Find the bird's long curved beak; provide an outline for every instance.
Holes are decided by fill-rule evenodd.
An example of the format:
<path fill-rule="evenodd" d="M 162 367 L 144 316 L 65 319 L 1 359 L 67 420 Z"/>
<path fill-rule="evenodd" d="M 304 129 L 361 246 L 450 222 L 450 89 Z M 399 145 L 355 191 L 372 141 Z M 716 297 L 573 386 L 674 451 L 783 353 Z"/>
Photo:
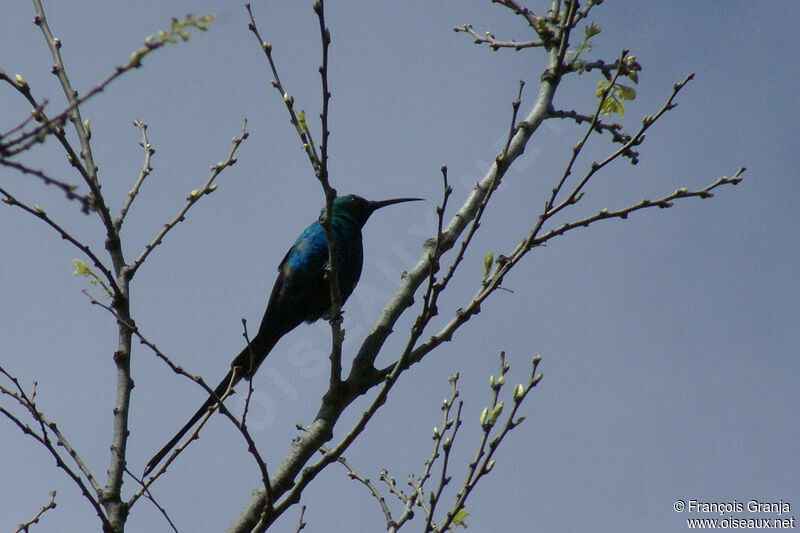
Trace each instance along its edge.
<path fill-rule="evenodd" d="M 419 201 L 424 200 L 420 198 L 394 198 L 396 199 L 391 199 L 379 201 L 370 201 L 370 205 L 373 212 L 376 210 L 386 206 L 404 202 Z"/>

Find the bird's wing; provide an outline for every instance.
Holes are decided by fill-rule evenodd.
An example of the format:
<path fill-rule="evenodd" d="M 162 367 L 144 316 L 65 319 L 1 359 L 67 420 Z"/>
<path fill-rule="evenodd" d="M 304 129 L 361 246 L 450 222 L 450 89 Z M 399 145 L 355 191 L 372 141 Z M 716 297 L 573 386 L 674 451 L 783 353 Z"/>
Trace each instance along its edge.
<path fill-rule="evenodd" d="M 324 291 L 327 283 L 324 277 L 324 272 L 328 265 L 328 251 L 324 231 L 316 221 L 303 232 L 286 254 L 278 267 L 278 276 L 273 287 L 260 328 L 270 324 L 274 327 L 290 329 L 304 320 L 316 320 L 328 307 L 316 296 L 320 291 Z M 285 325 L 280 325 L 275 322 L 279 319 L 288 321 Z M 320 306 L 308 305 L 319 301 Z M 326 309 L 317 309 L 322 305 Z"/>
<path fill-rule="evenodd" d="M 316 221 L 304 231 L 287 253 L 278 267 L 280 284 L 287 287 L 294 287 L 299 289 L 320 279 L 328 265 L 328 249 L 324 231 Z"/>

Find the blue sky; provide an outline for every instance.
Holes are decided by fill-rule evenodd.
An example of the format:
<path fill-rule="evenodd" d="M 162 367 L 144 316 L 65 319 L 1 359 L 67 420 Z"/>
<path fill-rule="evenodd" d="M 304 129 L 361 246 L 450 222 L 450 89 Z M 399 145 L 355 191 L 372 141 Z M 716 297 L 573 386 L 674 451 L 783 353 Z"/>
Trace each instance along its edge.
<path fill-rule="evenodd" d="M 492 473 L 468 503 L 470 531 L 684 531 L 687 517 L 716 517 L 672 510 L 674 501 L 787 501 L 800 507 L 798 411 L 800 272 L 797 69 L 797 2 L 604 2 L 589 17 L 603 28 L 591 56 L 610 60 L 628 47 L 643 65 L 635 101 L 628 104 L 623 124 L 630 129 L 662 106 L 674 83 L 693 71 L 697 77 L 678 95 L 679 106 L 650 129 L 637 166 L 617 162 L 593 181 L 574 218 L 707 184 L 746 165 L 744 182 L 718 190 L 715 199 L 680 201 L 670 210 L 650 210 L 571 233 L 533 252 L 509 277 L 471 324 L 402 379 L 366 434 L 345 455 L 358 472 L 375 480 L 383 466 L 401 483 L 422 469 L 452 372 L 460 371 L 465 425 L 454 446 L 455 484 L 478 444 L 478 415 L 489 398 L 488 376 L 497 373 L 497 353 L 506 350 L 512 383 L 526 379 L 532 354 L 541 353 L 544 379 L 522 408 L 527 421 L 509 436 Z M 218 190 L 195 206 L 138 273 L 132 291 L 133 314 L 142 331 L 177 362 L 215 382 L 241 347 L 241 318 L 259 321 L 281 257 L 298 233 L 316 217 L 324 199 L 274 89 L 260 48 L 247 30 L 245 7 L 227 2 L 60 3 L 44 5 L 76 89 L 88 90 L 174 15 L 216 13 L 211 29 L 188 42 L 162 49 L 87 104 L 83 112 L 92 121 L 93 147 L 107 199 L 118 210 L 143 163 L 133 118 L 148 122 L 154 169 L 130 213 L 124 235 L 130 260 L 206 178 L 209 165 L 223 159 L 246 116 L 251 137 L 240 147 L 237 164 L 221 174 Z M 355 349 L 404 271 L 420 257 L 422 241 L 435 231 L 433 210 L 441 195 L 440 165 L 447 164 L 454 191 L 450 205 L 458 205 L 487 168 L 505 136 L 519 79 L 527 82 L 520 109 L 529 110 L 543 64 L 541 50 L 492 52 L 451 29 L 466 22 L 503 38 L 530 39 L 525 22 L 489 2 L 327 3 L 331 32 L 331 179 L 336 189 L 375 199 L 418 195 L 428 201 L 385 209 L 371 219 L 364 233 L 367 260 L 360 284 L 345 307 L 346 353 Z M 71 275 L 76 251 L 31 216 L 0 205 L 0 363 L 26 383 L 38 381 L 38 402 L 102 479 L 107 465 L 114 382 L 115 324 L 80 293 L 87 282 Z M 152 490 L 182 532 L 223 530 L 259 483 L 259 474 L 232 427 L 217 416 Z M 451 294 L 443 297 L 439 327 L 474 293 L 485 252 L 505 253 L 527 233 L 583 130 L 568 122 L 549 121 L 539 130 L 496 196 Z M 297 422 L 310 423 L 327 381 L 328 327 L 322 323 L 299 328 L 283 339 L 256 376 L 250 424 L 262 452 L 271 464 L 283 457 Z M 56 488 L 58 507 L 44 516 L 36 531 L 96 530 L 95 514 L 43 450 L 4 419 L 0 423 L 0 529 L 7 530 L 31 516 Z M 204 398 L 197 386 L 176 377 L 147 350 L 136 345 L 129 461 L 136 472 Z M 263 36 L 272 42 L 283 82 L 311 118 L 319 112 L 318 33 L 310 3 L 277 1 L 252 5 Z M 333 464 L 305 492 L 307 531 L 383 530 L 382 513 L 367 491 Z M 0 22 L 0 69 L 21 75 L 55 108 L 63 105 L 47 52 L 28 4 L 14 1 Z M 39 204 L 99 251 L 103 246 L 98 222 L 63 204 L 63 196 L 2 169 L 0 181 L 22 199 Z M 598 76 L 590 73 L 564 80 L 555 107 L 591 112 Z M 169 531 L 155 507 L 140 500 L 129 521 L 129 531 Z M 34 166 L 74 180 L 52 140 L 30 157 Z M 0 109 L 4 130 L 24 117 L 28 105 L 3 86 Z M 382 360 L 397 352 L 413 319 L 410 314 L 398 324 Z M 588 147 L 581 168 L 611 150 L 607 139 L 596 137 Z M 365 406 L 365 398 L 344 415 L 340 436 Z M 298 511 L 292 510 L 275 527 L 292 531 Z"/>

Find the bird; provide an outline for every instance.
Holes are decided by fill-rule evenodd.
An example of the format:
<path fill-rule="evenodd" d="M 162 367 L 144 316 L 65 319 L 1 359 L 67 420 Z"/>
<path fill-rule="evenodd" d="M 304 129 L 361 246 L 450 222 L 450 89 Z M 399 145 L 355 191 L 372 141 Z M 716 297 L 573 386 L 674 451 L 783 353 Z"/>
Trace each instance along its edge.
<path fill-rule="evenodd" d="M 325 229 L 317 219 L 299 235 L 278 266 L 278 274 L 257 333 L 243 350 L 232 360 L 229 371 L 205 402 L 165 446 L 147 462 L 143 475 L 147 476 L 207 412 L 214 409 L 223 395 L 243 378 L 250 380 L 280 338 L 303 322 L 312 323 L 328 314 L 331 308 L 330 285 L 326 274 L 329 269 L 329 254 Z M 352 194 L 333 198 L 330 220 L 330 228 L 338 248 L 336 267 L 341 304 L 345 303 L 360 279 L 363 263 L 362 229 L 372 213 L 381 208 L 398 203 L 422 200 L 418 198 L 397 198 L 373 202 Z M 324 206 L 320 213 L 321 218 L 325 211 Z"/>

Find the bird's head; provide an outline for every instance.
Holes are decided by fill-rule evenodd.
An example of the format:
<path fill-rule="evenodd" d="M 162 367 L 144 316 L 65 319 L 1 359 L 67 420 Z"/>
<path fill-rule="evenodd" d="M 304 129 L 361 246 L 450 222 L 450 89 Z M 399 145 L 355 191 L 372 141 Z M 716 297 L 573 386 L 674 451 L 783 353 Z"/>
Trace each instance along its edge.
<path fill-rule="evenodd" d="M 356 195 L 337 196 L 333 202 L 333 218 L 341 218 L 357 224 L 359 228 L 363 227 L 370 215 L 376 210 L 389 205 L 405 202 L 423 200 L 419 198 L 400 198 L 378 201 L 370 201 Z M 320 212 L 320 216 L 324 215 L 325 207 Z"/>

